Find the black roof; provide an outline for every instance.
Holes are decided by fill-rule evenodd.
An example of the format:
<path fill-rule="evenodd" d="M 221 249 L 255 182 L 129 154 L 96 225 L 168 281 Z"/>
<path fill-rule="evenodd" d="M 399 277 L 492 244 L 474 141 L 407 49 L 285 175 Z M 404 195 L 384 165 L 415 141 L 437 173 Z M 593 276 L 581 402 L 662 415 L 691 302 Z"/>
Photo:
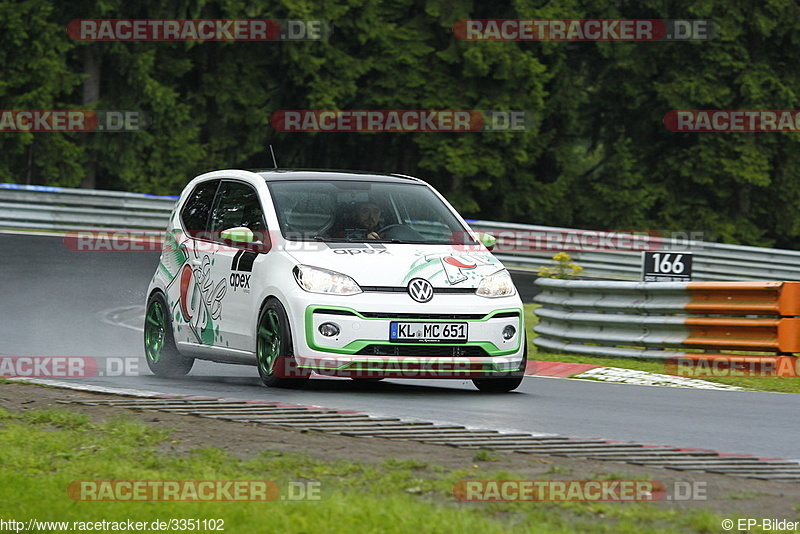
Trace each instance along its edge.
<path fill-rule="evenodd" d="M 421 180 L 413 177 L 396 174 L 387 175 L 364 171 L 336 170 L 308 169 L 257 169 L 250 171 L 258 174 L 268 182 L 273 181 L 315 180 L 324 181 L 338 180 L 347 181 L 371 181 L 395 183 L 416 183 L 420 184 L 425 183 Z"/>

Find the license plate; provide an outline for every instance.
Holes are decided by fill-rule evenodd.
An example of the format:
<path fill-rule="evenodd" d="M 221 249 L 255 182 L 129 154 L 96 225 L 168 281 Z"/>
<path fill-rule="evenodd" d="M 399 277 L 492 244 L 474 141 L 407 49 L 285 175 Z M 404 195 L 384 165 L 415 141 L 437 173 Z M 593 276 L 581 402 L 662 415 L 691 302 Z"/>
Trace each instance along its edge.
<path fill-rule="evenodd" d="M 400 322 L 394 321 L 390 323 L 390 333 L 389 340 L 399 342 L 466 342 L 468 339 L 468 323 L 424 322 Z"/>

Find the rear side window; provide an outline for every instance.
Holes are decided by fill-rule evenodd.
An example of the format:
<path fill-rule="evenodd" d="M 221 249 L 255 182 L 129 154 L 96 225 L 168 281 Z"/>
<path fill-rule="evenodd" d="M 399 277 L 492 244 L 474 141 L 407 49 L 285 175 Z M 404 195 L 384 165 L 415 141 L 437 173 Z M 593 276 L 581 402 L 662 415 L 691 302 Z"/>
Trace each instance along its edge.
<path fill-rule="evenodd" d="M 207 181 L 197 185 L 190 195 L 180 213 L 181 219 L 184 229 L 189 236 L 196 237 L 207 230 L 207 225 L 213 202 L 216 191 L 219 184 L 219 180 Z"/>

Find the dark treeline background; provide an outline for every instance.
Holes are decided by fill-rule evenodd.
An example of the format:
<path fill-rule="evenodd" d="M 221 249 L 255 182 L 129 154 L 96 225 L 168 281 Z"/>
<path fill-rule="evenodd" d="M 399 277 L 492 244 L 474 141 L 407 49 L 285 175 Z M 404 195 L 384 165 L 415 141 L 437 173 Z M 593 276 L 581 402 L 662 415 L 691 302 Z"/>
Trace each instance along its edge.
<path fill-rule="evenodd" d="M 414 174 L 432 183 L 466 216 L 548 225 L 603 229 L 702 231 L 720 241 L 797 248 L 800 231 L 800 134 L 675 134 L 666 129 L 661 120 L 670 109 L 800 109 L 800 68 L 795 60 L 800 49 L 800 8 L 795 0 L 549 0 L 519 0 L 508 3 L 455 0 L 142 0 L 0 0 L 0 101 L 2 109 L 71 109 L 142 110 L 154 119 L 150 130 L 133 133 L 0 133 L 0 181 L 176 194 L 192 176 L 212 169 L 271 167 L 268 144 L 274 144 L 281 167 L 345 168 Z M 269 126 L 271 112 L 284 109 L 445 109 L 526 110 L 537 115 L 536 126 L 523 133 L 387 133 L 383 134 L 279 133 Z M 453 37 L 453 22 L 468 18 L 585 18 L 714 19 L 721 33 L 713 40 L 692 42 L 465 42 Z M 81 18 L 226 19 L 256 18 L 328 20 L 335 26 L 334 36 L 324 41 L 284 42 L 75 42 L 65 32 L 68 21 Z"/>

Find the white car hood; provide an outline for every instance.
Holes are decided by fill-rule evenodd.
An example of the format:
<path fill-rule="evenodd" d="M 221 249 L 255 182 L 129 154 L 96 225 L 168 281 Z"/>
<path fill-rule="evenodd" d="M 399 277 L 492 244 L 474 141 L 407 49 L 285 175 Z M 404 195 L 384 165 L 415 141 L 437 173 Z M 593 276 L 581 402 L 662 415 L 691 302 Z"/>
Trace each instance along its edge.
<path fill-rule="evenodd" d="M 503 269 L 502 264 L 487 251 L 474 246 L 429 245 L 384 243 L 319 243 L 297 242 L 287 244 L 284 250 L 300 264 L 332 270 L 350 276 L 361 286 L 405 287 L 412 278 L 423 278 L 431 282 L 434 287 L 476 288 L 482 278 Z"/>

